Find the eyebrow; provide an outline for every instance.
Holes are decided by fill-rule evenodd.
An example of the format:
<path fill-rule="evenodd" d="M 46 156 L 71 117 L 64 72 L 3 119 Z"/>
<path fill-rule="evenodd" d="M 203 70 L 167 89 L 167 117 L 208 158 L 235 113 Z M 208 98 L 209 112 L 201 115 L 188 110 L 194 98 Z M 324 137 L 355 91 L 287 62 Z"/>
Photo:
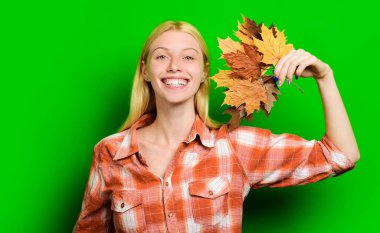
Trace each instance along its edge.
<path fill-rule="evenodd" d="M 170 50 L 168 48 L 164 47 L 159 47 L 155 48 L 152 52 L 152 54 L 155 50 L 159 49 Z M 192 48 L 185 48 L 182 50 L 187 50 L 191 49 L 198 53 L 199 53 L 196 49 Z"/>

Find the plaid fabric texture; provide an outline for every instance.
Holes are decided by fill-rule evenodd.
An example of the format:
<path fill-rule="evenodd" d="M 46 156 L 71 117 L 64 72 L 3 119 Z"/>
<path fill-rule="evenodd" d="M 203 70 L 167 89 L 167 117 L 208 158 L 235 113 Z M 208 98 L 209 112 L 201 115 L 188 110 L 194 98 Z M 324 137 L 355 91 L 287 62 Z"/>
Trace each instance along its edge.
<path fill-rule="evenodd" d="M 188 138 L 181 143 L 165 173 L 164 179 L 152 173 L 139 152 L 136 134 L 136 129 L 152 123 L 154 119 L 153 114 L 145 114 L 129 129 L 103 138 L 94 146 L 92 163 L 81 209 L 73 232 L 117 232 L 121 233 L 130 232 L 241 232 L 243 202 L 250 190 L 266 186 L 273 187 L 281 187 L 307 184 L 341 174 L 354 168 L 355 164 L 351 161 L 324 135 L 320 141 L 308 140 L 292 134 L 273 134 L 270 130 L 249 126 L 241 126 L 230 132 L 226 124 L 218 129 L 209 129 L 197 114 Z"/>

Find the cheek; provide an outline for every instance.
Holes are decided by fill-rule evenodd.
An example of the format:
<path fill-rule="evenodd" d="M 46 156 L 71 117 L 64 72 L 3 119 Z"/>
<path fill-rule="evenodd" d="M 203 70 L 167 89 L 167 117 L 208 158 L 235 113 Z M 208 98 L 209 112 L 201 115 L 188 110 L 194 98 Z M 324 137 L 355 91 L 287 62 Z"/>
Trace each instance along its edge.
<path fill-rule="evenodd" d="M 195 63 L 194 64 L 188 65 L 187 68 L 188 72 L 191 72 L 194 76 L 198 76 L 202 75 L 203 68 L 203 64 Z"/>
<path fill-rule="evenodd" d="M 166 70 L 165 67 L 165 65 L 161 63 L 156 63 L 152 62 L 150 67 L 148 71 L 150 75 L 154 77 Z"/>

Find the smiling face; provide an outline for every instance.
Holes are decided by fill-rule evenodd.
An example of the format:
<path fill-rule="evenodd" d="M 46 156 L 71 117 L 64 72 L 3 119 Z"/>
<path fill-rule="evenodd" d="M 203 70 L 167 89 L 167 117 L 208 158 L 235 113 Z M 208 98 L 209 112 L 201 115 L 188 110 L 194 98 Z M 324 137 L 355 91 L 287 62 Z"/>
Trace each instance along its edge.
<path fill-rule="evenodd" d="M 163 101 L 175 104 L 191 101 L 194 103 L 194 97 L 199 88 L 200 85 L 206 77 L 206 73 L 204 67 L 203 55 L 200 46 L 194 37 L 185 32 L 171 30 L 163 33 L 153 41 L 149 48 L 149 53 L 146 64 L 142 60 L 142 72 L 144 79 L 150 82 L 155 93 L 156 103 L 159 104 L 158 101 Z"/>

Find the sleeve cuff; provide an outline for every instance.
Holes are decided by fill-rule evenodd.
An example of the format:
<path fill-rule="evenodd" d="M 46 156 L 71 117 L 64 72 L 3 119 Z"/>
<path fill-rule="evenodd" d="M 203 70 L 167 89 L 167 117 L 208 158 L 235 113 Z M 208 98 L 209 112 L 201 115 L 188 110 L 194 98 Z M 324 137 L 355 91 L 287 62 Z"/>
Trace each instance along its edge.
<path fill-rule="evenodd" d="M 325 133 L 319 143 L 326 158 L 331 165 L 333 170 L 333 176 L 337 176 L 355 168 L 355 163 L 338 148 L 332 141 L 332 140 L 327 137 L 326 133 Z"/>

